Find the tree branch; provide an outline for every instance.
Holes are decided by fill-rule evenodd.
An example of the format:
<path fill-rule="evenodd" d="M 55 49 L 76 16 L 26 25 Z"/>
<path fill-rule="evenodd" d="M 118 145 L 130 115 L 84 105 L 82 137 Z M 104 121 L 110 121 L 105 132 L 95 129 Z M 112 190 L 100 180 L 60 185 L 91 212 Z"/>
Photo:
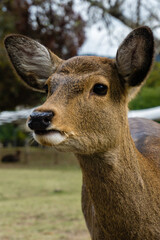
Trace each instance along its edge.
<path fill-rule="evenodd" d="M 142 25 L 144 25 L 148 23 L 148 19 L 150 21 L 149 24 L 153 30 L 158 28 L 160 20 L 158 15 L 155 12 L 153 8 L 149 8 L 148 5 L 142 5 L 142 4 L 141 0 L 137 0 L 137 5 L 135 14 L 136 16 L 136 18 L 131 18 L 134 16 L 128 17 L 127 17 L 122 9 L 123 9 L 124 5 L 126 2 L 126 0 L 115 0 L 114 5 L 112 1 L 113 0 L 109 0 L 107 1 L 108 7 L 105 6 L 103 2 L 104 1 L 92 0 L 84 0 L 90 4 L 89 9 L 89 10 L 92 8 L 98 8 L 102 10 L 102 16 L 101 16 L 103 20 L 107 26 L 108 28 L 111 21 L 109 22 L 107 19 L 108 15 L 118 20 L 126 26 L 133 29 Z M 158 52 L 159 54 L 160 50 L 160 39 L 156 37 L 155 36 L 156 53 Z M 140 14 L 142 8 L 146 10 L 149 14 L 149 17 L 143 20 L 142 15 Z M 153 20 L 155 21 L 154 25 L 152 27 Z"/>

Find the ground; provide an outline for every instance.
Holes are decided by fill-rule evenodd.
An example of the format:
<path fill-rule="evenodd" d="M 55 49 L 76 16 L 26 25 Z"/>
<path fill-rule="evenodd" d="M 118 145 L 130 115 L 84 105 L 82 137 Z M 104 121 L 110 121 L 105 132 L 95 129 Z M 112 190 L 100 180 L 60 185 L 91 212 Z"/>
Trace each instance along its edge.
<path fill-rule="evenodd" d="M 60 154 L 50 149 L 36 148 L 32 149 L 21 149 L 21 162 L 13 164 L 0 164 L 0 240 L 88 240 L 90 239 L 81 210 L 81 172 L 75 159 L 71 154 Z M 0 149 L 0 158 L 4 155 L 16 151 L 13 149 Z"/>

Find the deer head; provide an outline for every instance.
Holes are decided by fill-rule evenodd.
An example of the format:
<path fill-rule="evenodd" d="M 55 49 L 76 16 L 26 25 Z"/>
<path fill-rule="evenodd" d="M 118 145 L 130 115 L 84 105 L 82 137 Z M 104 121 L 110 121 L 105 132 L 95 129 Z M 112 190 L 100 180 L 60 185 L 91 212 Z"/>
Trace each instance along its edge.
<path fill-rule="evenodd" d="M 145 79 L 151 67 L 152 63 L 154 48 L 153 36 L 151 30 L 147 27 L 141 27 L 132 31 L 121 44 L 117 52 L 116 60 L 101 57 L 83 56 L 79 56 L 71 58 L 67 60 L 62 60 L 41 44 L 27 37 L 20 35 L 9 35 L 5 40 L 5 45 L 11 61 L 17 73 L 28 86 L 35 90 L 40 91 L 47 92 L 47 98 L 44 104 L 36 108 L 30 116 L 28 120 L 28 125 L 33 131 L 34 138 L 40 143 L 45 145 L 54 146 L 59 150 L 70 151 L 83 154 L 91 154 L 95 152 L 102 152 L 115 146 L 120 140 L 120 133 L 125 132 L 125 127 L 127 124 L 127 106 L 129 100 L 141 86 Z"/>

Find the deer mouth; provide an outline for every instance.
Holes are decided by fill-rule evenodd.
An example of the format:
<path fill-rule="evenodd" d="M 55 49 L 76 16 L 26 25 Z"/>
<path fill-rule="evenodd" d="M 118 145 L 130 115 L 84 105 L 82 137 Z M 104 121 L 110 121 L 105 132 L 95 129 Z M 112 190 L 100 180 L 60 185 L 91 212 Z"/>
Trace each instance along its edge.
<path fill-rule="evenodd" d="M 34 131 L 36 135 L 40 135 L 53 134 L 59 133 L 60 134 L 65 135 L 65 133 L 58 130 L 52 129 L 50 130 L 36 130 Z"/>
<path fill-rule="evenodd" d="M 33 134 L 34 139 L 39 143 L 43 145 L 51 146 L 55 146 L 60 144 L 64 142 L 68 137 L 68 134 L 65 132 L 55 129 L 51 129 L 47 130 L 35 130 Z"/>

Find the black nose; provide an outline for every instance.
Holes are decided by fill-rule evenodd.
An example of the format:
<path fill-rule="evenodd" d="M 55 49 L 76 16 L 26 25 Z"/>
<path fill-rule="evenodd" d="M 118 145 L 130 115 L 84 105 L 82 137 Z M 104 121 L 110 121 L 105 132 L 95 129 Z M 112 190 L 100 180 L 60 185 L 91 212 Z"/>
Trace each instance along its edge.
<path fill-rule="evenodd" d="M 29 122 L 28 123 L 29 128 L 36 131 L 37 130 L 44 130 L 49 126 L 54 115 L 55 114 L 51 111 L 45 112 L 41 112 L 35 111 L 31 113 Z"/>

